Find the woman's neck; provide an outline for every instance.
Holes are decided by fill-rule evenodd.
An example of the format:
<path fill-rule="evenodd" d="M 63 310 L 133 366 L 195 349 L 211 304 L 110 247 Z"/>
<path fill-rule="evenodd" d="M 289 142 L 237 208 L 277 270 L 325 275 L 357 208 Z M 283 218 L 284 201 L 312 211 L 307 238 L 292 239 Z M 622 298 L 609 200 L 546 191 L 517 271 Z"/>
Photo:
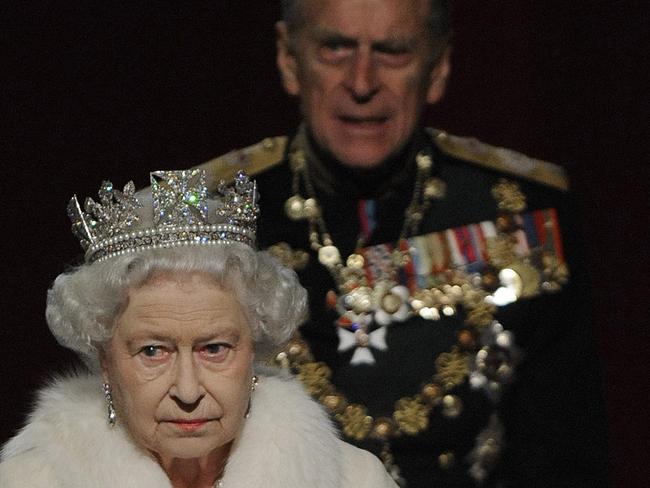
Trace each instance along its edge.
<path fill-rule="evenodd" d="M 212 488 L 221 476 L 227 460 L 230 447 L 229 445 L 219 449 L 207 456 L 199 458 L 184 459 L 178 458 L 165 458 L 158 455 L 158 461 L 170 480 L 173 488 Z"/>

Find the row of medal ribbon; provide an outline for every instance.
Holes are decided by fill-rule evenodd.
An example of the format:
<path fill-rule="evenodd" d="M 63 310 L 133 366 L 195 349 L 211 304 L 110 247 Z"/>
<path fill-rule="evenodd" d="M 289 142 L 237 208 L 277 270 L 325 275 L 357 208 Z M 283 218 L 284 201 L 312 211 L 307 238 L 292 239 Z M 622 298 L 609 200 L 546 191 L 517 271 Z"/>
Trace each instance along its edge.
<path fill-rule="evenodd" d="M 497 237 L 498 233 L 495 223 L 491 221 L 477 223 L 404 239 L 397 244 L 402 252 L 408 254 L 410 258 L 403 267 L 395 267 L 393 259 L 394 246 L 390 244 L 383 244 L 367 247 L 358 251 L 364 258 L 366 278 L 370 287 L 375 282 L 386 279 L 407 286 L 411 291 L 429 286 L 430 278 L 451 269 L 461 268 L 470 273 L 482 271 L 486 263 L 491 263 L 488 241 Z M 549 252 L 554 255 L 561 264 L 564 260 L 559 223 L 556 209 L 541 209 L 516 216 L 516 222 L 520 228 L 511 234 L 517 240 L 513 244 L 513 251 L 519 257 L 527 257 L 533 250 Z"/>

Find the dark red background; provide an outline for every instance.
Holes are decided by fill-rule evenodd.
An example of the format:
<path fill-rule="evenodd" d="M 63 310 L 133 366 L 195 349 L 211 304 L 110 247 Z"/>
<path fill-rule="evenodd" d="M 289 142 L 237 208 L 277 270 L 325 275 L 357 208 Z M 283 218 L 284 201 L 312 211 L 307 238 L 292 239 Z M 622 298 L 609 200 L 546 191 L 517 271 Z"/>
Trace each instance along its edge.
<path fill-rule="evenodd" d="M 298 121 L 295 104 L 283 94 L 274 67 L 273 22 L 279 15 L 275 1 L 242 2 L 231 0 L 179 6 L 174 2 L 23 2 L 2 11 L 3 94 L 2 219 L 3 238 L 0 409 L 0 443 L 7 439 L 22 423 L 33 389 L 53 372 L 62 370 L 72 357 L 51 339 L 43 318 L 46 288 L 78 252 L 63 208 L 72 194 L 93 195 L 104 177 L 120 185 L 133 178 L 138 186 L 146 184 L 149 170 L 189 167 L 235 147 L 291 131 Z M 646 258 L 648 205 L 648 116 L 650 112 L 647 75 L 649 9 L 642 2 L 606 0 L 600 1 L 515 0 L 492 2 L 458 0 L 455 16 L 454 70 L 446 99 L 427 114 L 427 123 L 460 135 L 473 135 L 493 144 L 507 146 L 567 167 L 582 213 L 583 229 L 594 288 L 597 335 L 603 364 L 612 446 L 612 468 L 617 487 L 646 486 L 650 475 L 647 460 L 648 365 L 650 348 L 646 308 L 650 290 Z"/>

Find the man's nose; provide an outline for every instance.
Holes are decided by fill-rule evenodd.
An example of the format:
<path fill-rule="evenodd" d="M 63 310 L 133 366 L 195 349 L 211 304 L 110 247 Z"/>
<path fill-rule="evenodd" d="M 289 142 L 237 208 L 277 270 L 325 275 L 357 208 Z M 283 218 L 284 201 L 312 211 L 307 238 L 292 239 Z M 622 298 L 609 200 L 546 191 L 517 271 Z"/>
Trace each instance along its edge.
<path fill-rule="evenodd" d="M 175 372 L 174 383 L 170 393 L 181 403 L 188 406 L 193 406 L 201 399 L 204 394 L 204 390 L 200 380 L 200 373 L 194 359 L 192 352 L 179 352 L 175 368 Z"/>
<path fill-rule="evenodd" d="M 377 69 L 371 53 L 360 49 L 351 60 L 347 78 L 347 87 L 350 92 L 357 103 L 365 103 L 371 100 L 373 96 L 378 92 L 379 84 Z"/>

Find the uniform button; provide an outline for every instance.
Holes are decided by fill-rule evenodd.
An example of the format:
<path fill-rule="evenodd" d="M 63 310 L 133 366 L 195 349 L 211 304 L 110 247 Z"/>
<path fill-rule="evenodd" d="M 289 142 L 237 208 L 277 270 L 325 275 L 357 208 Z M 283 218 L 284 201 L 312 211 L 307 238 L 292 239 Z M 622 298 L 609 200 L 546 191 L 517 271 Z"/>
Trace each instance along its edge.
<path fill-rule="evenodd" d="M 421 392 L 426 401 L 430 404 L 435 403 L 442 395 L 443 391 L 440 386 L 433 383 L 428 383 L 422 388 Z"/>
<path fill-rule="evenodd" d="M 462 347 L 466 349 L 470 349 L 474 347 L 475 343 L 474 336 L 471 331 L 464 329 L 466 330 L 461 330 L 458 334 L 458 339 L 459 343 Z"/>
<path fill-rule="evenodd" d="M 422 151 L 420 151 L 416 156 L 416 162 L 419 169 L 425 170 L 430 169 L 433 163 L 432 160 L 431 156 L 430 156 Z"/>
<path fill-rule="evenodd" d="M 454 395 L 445 395 L 442 400 L 442 413 L 444 417 L 451 418 L 455 418 L 459 416 L 462 411 L 463 406 L 460 398 Z"/>
<path fill-rule="evenodd" d="M 274 149 L 275 147 L 275 139 L 273 138 L 266 138 L 262 141 L 262 145 L 265 150 L 270 151 Z"/>
<path fill-rule="evenodd" d="M 448 451 L 444 452 L 438 456 L 438 463 L 441 469 L 446 470 L 450 469 L 455 463 L 455 456 L 453 452 Z"/>
<path fill-rule="evenodd" d="M 424 194 L 426 198 L 433 199 L 441 199 L 445 197 L 446 191 L 446 185 L 443 181 L 438 178 L 429 178 L 425 183 L 424 190 Z"/>
<path fill-rule="evenodd" d="M 373 429 L 373 433 L 374 437 L 384 440 L 389 438 L 395 431 L 395 426 L 393 421 L 389 418 L 382 417 L 376 420 Z"/>

